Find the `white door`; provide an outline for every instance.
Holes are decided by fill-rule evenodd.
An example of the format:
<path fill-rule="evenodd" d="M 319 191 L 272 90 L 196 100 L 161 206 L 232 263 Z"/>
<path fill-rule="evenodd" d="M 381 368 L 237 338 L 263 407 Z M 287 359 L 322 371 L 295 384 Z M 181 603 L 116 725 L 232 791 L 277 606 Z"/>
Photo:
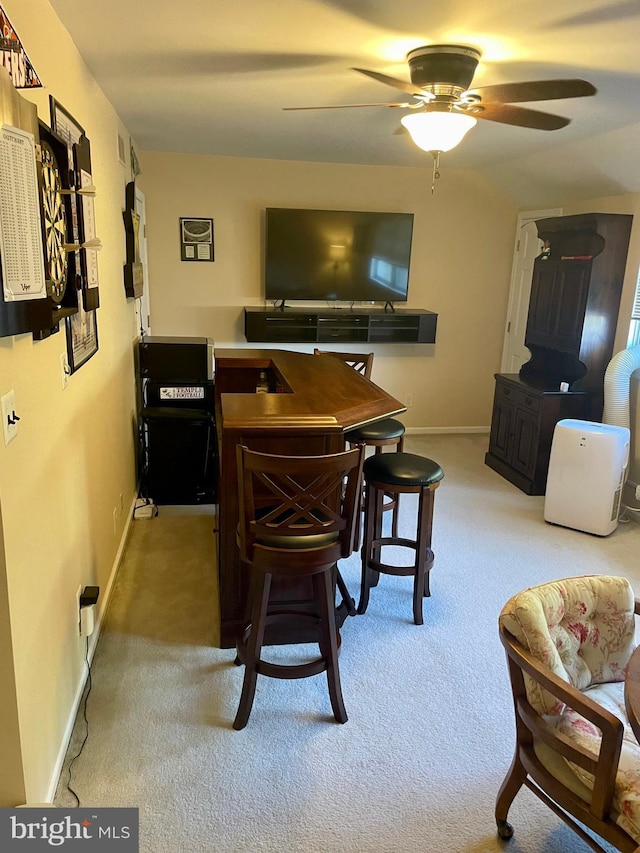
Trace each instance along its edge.
<path fill-rule="evenodd" d="M 139 244 L 140 255 L 143 269 L 143 292 L 141 297 L 138 302 L 140 332 L 146 336 L 151 335 L 150 322 L 149 289 L 147 254 L 146 223 L 146 218 L 145 197 L 141 190 L 136 187 L 135 194 L 135 211 L 138 215 L 140 219 Z"/>
<path fill-rule="evenodd" d="M 528 348 L 524 345 L 534 261 L 541 249 L 541 242 L 538 237 L 535 222 L 539 219 L 562 215 L 562 209 L 526 211 L 519 214 L 512 270 L 510 293 L 502 357 L 501 373 L 518 373 L 522 365 L 530 359 L 531 354 Z"/>

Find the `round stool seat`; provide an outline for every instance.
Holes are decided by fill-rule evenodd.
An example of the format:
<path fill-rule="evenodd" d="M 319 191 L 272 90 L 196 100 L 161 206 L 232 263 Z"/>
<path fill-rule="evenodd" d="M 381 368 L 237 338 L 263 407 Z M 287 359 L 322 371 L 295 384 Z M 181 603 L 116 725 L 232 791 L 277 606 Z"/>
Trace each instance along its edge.
<path fill-rule="evenodd" d="M 439 464 L 428 458 L 410 453 L 401 452 L 397 453 L 381 454 L 371 456 L 365 460 L 363 471 L 365 480 L 382 484 L 390 487 L 397 486 L 429 486 L 439 481 L 444 477 L 444 473 Z"/>
<path fill-rule="evenodd" d="M 403 423 L 396 419 L 392 418 L 388 418 L 348 431 L 346 435 L 347 440 L 352 443 L 365 443 L 369 441 L 377 441 L 399 439 L 405 434 L 405 427 Z"/>

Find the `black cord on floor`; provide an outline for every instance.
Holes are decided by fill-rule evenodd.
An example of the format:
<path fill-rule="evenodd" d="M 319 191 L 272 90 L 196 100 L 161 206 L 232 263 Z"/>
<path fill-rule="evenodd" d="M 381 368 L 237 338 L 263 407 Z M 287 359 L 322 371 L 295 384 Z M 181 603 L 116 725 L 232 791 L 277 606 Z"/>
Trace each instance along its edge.
<path fill-rule="evenodd" d="M 89 660 L 89 639 L 87 636 L 86 645 L 85 658 L 88 672 L 87 681 L 87 686 L 84 698 L 83 707 L 83 717 L 85 722 L 86 730 L 84 738 L 78 751 L 71 761 L 68 768 L 68 774 L 67 789 L 72 794 L 76 801 L 78 809 L 80 806 L 80 800 L 76 792 L 71 786 L 72 768 L 76 760 L 81 754 L 88 739 L 89 733 L 89 724 L 87 716 L 87 703 L 92 686 L 91 672 L 91 668 Z"/>

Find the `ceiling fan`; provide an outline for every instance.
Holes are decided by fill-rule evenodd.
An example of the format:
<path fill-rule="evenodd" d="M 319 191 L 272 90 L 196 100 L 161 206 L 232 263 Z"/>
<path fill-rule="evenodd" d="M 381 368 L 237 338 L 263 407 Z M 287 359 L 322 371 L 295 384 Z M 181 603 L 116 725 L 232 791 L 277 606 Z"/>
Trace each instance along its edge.
<path fill-rule="evenodd" d="M 411 83 L 378 72 L 360 68 L 351 69 L 408 94 L 415 100 L 408 102 L 396 102 L 284 108 L 290 110 L 385 106 L 416 111 L 400 119 L 416 144 L 434 155 L 434 180 L 437 176 L 439 154 L 455 147 L 475 124 L 478 118 L 500 123 L 548 131 L 562 128 L 570 123 L 570 119 L 561 116 L 513 105 L 524 102 L 555 100 L 595 95 L 596 89 L 592 84 L 580 79 L 541 80 L 501 84 L 470 88 L 481 54 L 479 50 L 469 46 L 444 44 L 417 47 L 407 54 Z"/>

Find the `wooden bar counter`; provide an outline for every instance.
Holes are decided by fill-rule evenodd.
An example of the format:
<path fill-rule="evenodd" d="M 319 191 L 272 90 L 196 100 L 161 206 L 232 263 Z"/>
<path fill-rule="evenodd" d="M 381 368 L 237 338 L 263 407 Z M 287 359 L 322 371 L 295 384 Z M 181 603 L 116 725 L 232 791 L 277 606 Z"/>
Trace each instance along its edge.
<path fill-rule="evenodd" d="M 271 349 L 215 349 L 216 420 L 219 456 L 219 514 L 218 557 L 220 612 L 220 645 L 224 648 L 232 647 L 242 626 L 248 585 L 248 570 L 242 566 L 236 543 L 236 529 L 238 518 L 238 500 L 236 446 L 241 444 L 258 451 L 287 455 L 317 455 L 342 451 L 345 446 L 344 431 L 405 411 L 404 405 L 332 355 L 315 355 Z M 305 590 L 290 584 L 273 590 L 274 608 L 304 610 Z M 295 627 L 281 635 L 274 631 L 272 642 L 300 642 L 315 639 L 296 632 Z M 254 393 L 262 371 L 266 374 L 271 393 Z"/>

